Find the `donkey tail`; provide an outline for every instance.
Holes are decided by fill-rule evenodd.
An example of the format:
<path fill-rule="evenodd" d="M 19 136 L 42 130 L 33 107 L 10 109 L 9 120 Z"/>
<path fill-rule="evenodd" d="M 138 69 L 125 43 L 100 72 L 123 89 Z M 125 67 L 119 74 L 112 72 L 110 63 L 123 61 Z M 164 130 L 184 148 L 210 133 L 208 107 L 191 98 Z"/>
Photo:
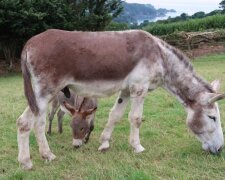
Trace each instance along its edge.
<path fill-rule="evenodd" d="M 28 104 L 30 108 L 34 115 L 37 115 L 39 112 L 39 108 L 38 108 L 36 99 L 33 89 L 31 81 L 31 75 L 29 70 L 27 66 L 27 53 L 25 52 L 22 53 L 21 62 L 21 66 L 24 82 L 24 88 L 25 96 L 28 102 Z"/>

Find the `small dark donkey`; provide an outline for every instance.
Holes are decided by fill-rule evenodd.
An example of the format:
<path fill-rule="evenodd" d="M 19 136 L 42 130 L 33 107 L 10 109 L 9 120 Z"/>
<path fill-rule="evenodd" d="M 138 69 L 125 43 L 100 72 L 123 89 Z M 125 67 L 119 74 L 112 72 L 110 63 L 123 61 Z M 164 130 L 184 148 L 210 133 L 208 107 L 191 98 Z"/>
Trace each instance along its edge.
<path fill-rule="evenodd" d="M 49 123 L 48 134 L 51 134 L 52 121 L 54 118 L 55 113 L 57 112 L 58 122 L 58 133 L 62 133 L 63 130 L 62 125 L 63 117 L 66 113 L 70 113 L 68 114 L 72 115 L 71 125 L 73 136 L 73 146 L 77 148 L 81 146 L 83 143 L 87 143 L 89 139 L 91 133 L 94 128 L 94 124 L 95 112 L 97 108 L 97 100 L 94 98 L 85 98 L 81 96 L 79 96 L 72 92 L 70 92 L 70 97 L 68 98 L 65 96 L 63 92 L 59 92 L 54 98 L 52 101 L 51 105 L 51 109 L 49 115 Z"/>

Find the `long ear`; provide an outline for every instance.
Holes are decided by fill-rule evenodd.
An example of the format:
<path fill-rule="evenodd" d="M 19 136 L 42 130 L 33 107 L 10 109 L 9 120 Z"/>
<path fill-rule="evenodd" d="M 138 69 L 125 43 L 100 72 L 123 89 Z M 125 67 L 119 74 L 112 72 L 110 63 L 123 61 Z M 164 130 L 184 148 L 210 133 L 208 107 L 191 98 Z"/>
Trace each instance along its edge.
<path fill-rule="evenodd" d="M 208 100 L 208 103 L 211 104 L 219 100 L 221 100 L 225 98 L 225 93 L 221 94 L 214 94 L 214 96 Z"/>
<path fill-rule="evenodd" d="M 84 97 L 76 95 L 74 100 L 74 104 L 76 105 L 74 105 L 76 110 L 78 111 L 76 112 L 80 112 L 84 103 L 85 99 Z"/>
<path fill-rule="evenodd" d="M 85 96 L 82 101 L 78 110 L 78 112 L 81 112 L 81 110 L 83 106 L 85 101 Z"/>
<path fill-rule="evenodd" d="M 65 107 L 72 115 L 77 112 L 75 108 L 65 101 L 63 101 L 63 103 Z"/>
<path fill-rule="evenodd" d="M 97 107 L 95 107 L 95 108 L 87 110 L 87 111 L 82 112 L 83 117 L 84 116 L 87 116 L 93 113 L 97 110 Z"/>
<path fill-rule="evenodd" d="M 218 92 L 220 88 L 220 81 L 218 80 L 213 80 L 215 81 L 211 82 L 212 89 L 216 92 Z"/>

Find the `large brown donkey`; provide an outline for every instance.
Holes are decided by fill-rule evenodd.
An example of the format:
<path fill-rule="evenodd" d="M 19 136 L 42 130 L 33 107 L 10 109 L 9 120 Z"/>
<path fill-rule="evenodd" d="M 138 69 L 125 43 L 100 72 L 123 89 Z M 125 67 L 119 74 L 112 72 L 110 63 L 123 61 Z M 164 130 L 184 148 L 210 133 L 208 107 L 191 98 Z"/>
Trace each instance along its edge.
<path fill-rule="evenodd" d="M 22 53 L 22 68 L 25 94 L 29 105 L 17 121 L 18 131 L 18 140 L 19 152 L 18 159 L 23 168 L 28 169 L 32 168 L 32 163 L 30 158 L 29 143 L 29 138 L 30 132 L 33 128 L 39 145 L 39 151 L 43 159 L 51 161 L 56 157 L 50 150 L 45 134 L 46 114 L 48 103 L 60 90 L 67 86 L 77 94 L 86 97 L 106 97 L 120 91 L 118 98 L 109 115 L 108 122 L 101 136 L 101 145 L 98 150 L 105 150 L 109 148 L 109 141 L 115 124 L 121 117 L 129 100 L 131 101 L 131 108 L 129 116 L 131 126 L 130 137 L 130 143 L 136 153 L 144 150 L 140 142 L 139 135 L 139 130 L 141 123 L 144 99 L 148 91 L 153 90 L 160 86 L 164 88 L 177 97 L 179 101 L 183 104 L 187 112 L 187 123 L 189 127 L 202 144 L 203 149 L 215 153 L 219 153 L 223 147 L 224 141 L 221 125 L 220 116 L 217 100 L 224 98 L 224 94 L 217 93 L 219 86 L 219 81 L 213 81 L 212 86 L 197 76 L 190 63 L 188 58 L 179 51 L 161 40 L 146 32 L 137 30 L 120 32 L 73 32 L 58 30 L 48 30 L 30 39 L 26 44 Z"/>

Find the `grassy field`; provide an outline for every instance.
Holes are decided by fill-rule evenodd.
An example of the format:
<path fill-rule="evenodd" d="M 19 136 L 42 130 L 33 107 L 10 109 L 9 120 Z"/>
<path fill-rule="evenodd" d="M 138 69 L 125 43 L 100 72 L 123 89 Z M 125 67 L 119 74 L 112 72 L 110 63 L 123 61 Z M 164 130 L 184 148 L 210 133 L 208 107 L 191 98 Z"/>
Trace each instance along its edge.
<path fill-rule="evenodd" d="M 51 149 L 57 157 L 55 161 L 48 163 L 44 162 L 39 156 L 37 144 L 33 133 L 31 134 L 30 141 L 31 153 L 34 169 L 28 172 L 21 170 L 17 161 L 16 120 L 23 111 L 26 105 L 23 90 L 22 78 L 20 74 L 12 74 L 0 78 L 0 179 L 48 179 L 52 180 L 59 179 L 126 179 L 132 180 L 141 179 L 225 179 L 225 149 L 219 157 L 202 152 L 200 143 L 195 138 L 188 130 L 185 123 L 186 114 L 183 108 L 174 97 L 161 89 L 148 94 L 145 103 L 143 123 L 141 128 L 140 135 L 142 144 L 147 150 L 140 154 L 135 154 L 130 146 L 128 142 L 129 130 L 129 124 L 127 118 L 128 109 L 122 120 L 115 128 L 111 142 L 111 147 L 109 151 L 105 153 L 101 153 L 97 151 L 99 144 L 99 137 L 107 121 L 108 113 L 114 102 L 116 96 L 100 100 L 99 107 L 97 112 L 95 129 L 88 144 L 78 149 L 74 149 L 71 144 L 72 138 L 69 122 L 70 119 L 68 115 L 64 121 L 64 133 L 61 135 L 57 133 L 56 119 L 54 120 L 52 136 L 47 136 Z M 209 81 L 211 81 L 217 78 L 223 82 L 221 90 L 225 91 L 225 55 L 218 55 L 199 58 L 193 61 L 196 71 Z M 220 101 L 223 129 L 225 122 L 225 101 Z"/>

